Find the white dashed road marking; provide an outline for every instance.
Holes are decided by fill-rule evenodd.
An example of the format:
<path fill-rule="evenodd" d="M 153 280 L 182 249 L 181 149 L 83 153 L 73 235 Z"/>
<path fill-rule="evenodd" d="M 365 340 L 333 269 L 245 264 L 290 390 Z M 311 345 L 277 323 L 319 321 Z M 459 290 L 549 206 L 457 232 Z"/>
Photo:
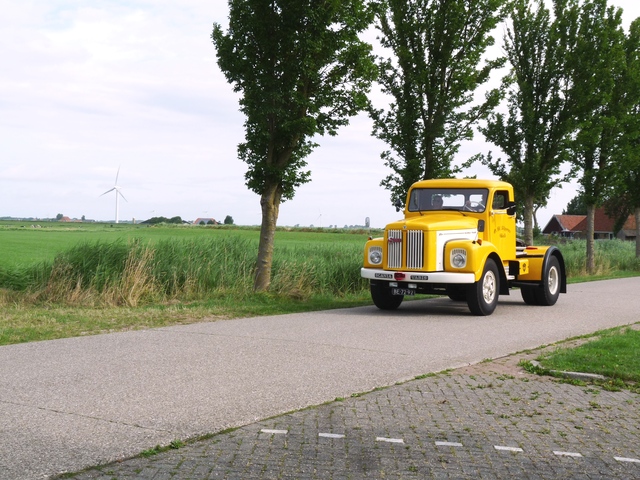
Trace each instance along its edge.
<path fill-rule="evenodd" d="M 376 442 L 382 442 L 398 444 L 405 444 L 404 439 L 400 438 L 376 437 Z M 498 451 L 519 452 L 524 452 L 523 448 L 506 446 L 494 445 L 494 449 Z M 575 452 L 553 451 L 553 455 L 576 458 L 583 458 L 582 454 Z M 346 438 L 346 434 L 339 434 L 322 432 L 318 433 L 318 437 L 334 439 L 342 439 Z M 260 433 L 276 435 L 286 435 L 290 432 L 288 430 L 268 429 L 261 429 Z M 435 441 L 435 446 L 456 447 L 463 447 L 463 444 L 458 442 L 440 441 Z M 630 463 L 636 463 L 640 464 L 640 459 L 623 457 L 614 457 L 615 461 Z"/>
<path fill-rule="evenodd" d="M 462 443 L 455 442 L 437 441 L 435 443 L 436 446 L 444 446 L 457 447 L 461 447 L 463 446 Z"/>
<path fill-rule="evenodd" d="M 501 451 L 519 452 L 523 452 L 523 448 L 504 446 L 496 446 L 498 445 L 494 446 L 495 449 Z"/>
<path fill-rule="evenodd" d="M 615 460 L 622 462 L 636 463 L 640 463 L 640 459 L 631 458 L 619 457 L 614 457 Z"/>
<path fill-rule="evenodd" d="M 581 457 L 583 456 L 579 453 L 571 452 L 553 451 L 554 454 L 558 456 L 565 456 L 577 458 Z"/>
<path fill-rule="evenodd" d="M 397 443 L 399 443 L 403 444 L 404 442 L 404 440 L 403 439 L 399 439 L 382 437 L 377 437 L 376 440 L 378 442 Z"/>
<path fill-rule="evenodd" d="M 318 436 L 320 437 L 336 439 L 340 439 L 345 438 L 345 435 L 341 434 L 325 433 L 319 433 Z"/>

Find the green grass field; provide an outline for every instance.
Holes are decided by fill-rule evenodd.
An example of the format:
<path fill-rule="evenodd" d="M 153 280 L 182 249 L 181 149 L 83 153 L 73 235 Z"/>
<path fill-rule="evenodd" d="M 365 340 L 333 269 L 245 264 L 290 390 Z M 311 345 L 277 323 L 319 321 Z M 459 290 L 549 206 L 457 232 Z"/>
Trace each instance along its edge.
<path fill-rule="evenodd" d="M 0 267 L 28 266 L 43 261 L 53 261 L 56 255 L 74 246 L 84 243 L 122 241 L 126 242 L 133 239 L 139 239 L 145 242 L 157 242 L 161 240 L 204 240 L 222 236 L 246 239 L 257 243 L 259 239 L 259 232 L 258 228 L 220 226 L 216 227 L 191 225 L 179 226 L 167 225 L 155 226 L 124 224 L 33 222 L 1 221 L 0 226 Z M 276 233 L 276 245 L 285 247 L 311 245 L 327 245 L 346 244 L 363 246 L 367 238 L 367 233 L 360 231 L 344 233 L 340 230 L 326 230 L 322 236 L 314 231 L 288 231 L 281 229 Z"/>

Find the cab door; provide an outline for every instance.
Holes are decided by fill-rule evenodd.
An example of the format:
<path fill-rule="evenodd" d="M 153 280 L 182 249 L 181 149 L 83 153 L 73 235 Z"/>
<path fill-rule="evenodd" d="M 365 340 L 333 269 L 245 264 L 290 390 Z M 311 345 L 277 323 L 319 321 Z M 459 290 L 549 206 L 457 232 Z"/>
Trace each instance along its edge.
<path fill-rule="evenodd" d="M 515 215 L 509 215 L 507 209 L 510 199 L 508 190 L 499 190 L 492 193 L 493 197 L 488 204 L 490 208 L 489 217 L 489 232 L 491 236 L 490 240 L 497 248 L 502 259 L 505 260 L 515 259 L 516 255 L 516 226 Z"/>

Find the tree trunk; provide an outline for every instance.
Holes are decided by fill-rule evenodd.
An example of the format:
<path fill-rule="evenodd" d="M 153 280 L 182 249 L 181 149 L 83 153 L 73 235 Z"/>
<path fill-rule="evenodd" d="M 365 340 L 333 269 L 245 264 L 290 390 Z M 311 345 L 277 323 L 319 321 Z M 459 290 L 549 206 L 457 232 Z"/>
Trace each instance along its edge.
<path fill-rule="evenodd" d="M 534 235 L 536 231 L 540 231 L 539 225 L 537 220 L 537 216 L 538 210 L 540 207 L 540 205 L 537 205 L 533 210 L 532 219 L 533 217 L 533 223 Z"/>
<path fill-rule="evenodd" d="M 636 230 L 636 257 L 640 258 L 640 207 L 636 207 L 634 212 L 635 216 Z"/>
<path fill-rule="evenodd" d="M 274 239 L 282 194 L 279 184 L 272 184 L 268 183 L 265 187 L 260 200 L 262 213 L 262 219 L 259 246 L 254 283 L 254 291 L 259 292 L 268 290 L 271 282 L 271 274 L 273 254 Z"/>
<path fill-rule="evenodd" d="M 526 245 L 533 245 L 533 224 L 534 202 L 534 196 L 526 196 L 524 206 L 524 234 L 525 236 L 524 240 Z"/>
<path fill-rule="evenodd" d="M 587 274 L 592 275 L 595 271 L 595 257 L 594 250 L 595 246 L 594 233 L 595 205 L 587 205 L 587 218 L 586 241 L 586 266 Z"/>

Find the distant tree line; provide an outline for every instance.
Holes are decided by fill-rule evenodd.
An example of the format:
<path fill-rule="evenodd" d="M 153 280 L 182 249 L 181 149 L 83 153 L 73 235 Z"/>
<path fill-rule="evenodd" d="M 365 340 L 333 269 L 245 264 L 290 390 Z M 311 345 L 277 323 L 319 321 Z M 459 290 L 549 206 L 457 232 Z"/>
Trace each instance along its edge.
<path fill-rule="evenodd" d="M 153 217 L 147 220 L 140 222 L 142 224 L 147 224 L 154 225 L 163 223 L 166 224 L 177 224 L 190 223 L 182 220 L 181 216 L 176 216 L 171 218 L 167 218 L 162 216 L 158 217 Z"/>
<path fill-rule="evenodd" d="M 161 217 L 153 217 L 147 220 L 140 222 L 142 224 L 149 224 L 153 225 L 160 224 L 188 224 L 192 222 L 182 220 L 181 216 L 176 216 L 171 218 Z M 220 223 L 212 219 L 208 219 L 206 222 L 203 220 L 198 224 L 205 225 L 216 225 Z M 226 225 L 233 225 L 234 221 L 231 216 L 227 215 L 225 218 L 224 223 Z"/>

